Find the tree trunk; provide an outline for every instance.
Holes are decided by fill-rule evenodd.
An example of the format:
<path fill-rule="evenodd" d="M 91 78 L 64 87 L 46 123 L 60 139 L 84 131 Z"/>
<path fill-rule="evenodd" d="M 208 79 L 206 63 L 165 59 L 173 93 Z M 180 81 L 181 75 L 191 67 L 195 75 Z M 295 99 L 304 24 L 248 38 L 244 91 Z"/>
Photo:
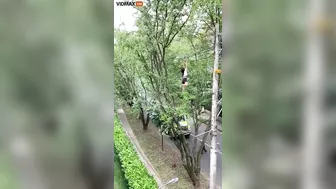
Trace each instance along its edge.
<path fill-rule="evenodd" d="M 143 130 L 148 130 L 148 122 L 144 122 L 146 123 L 143 123 Z"/>
<path fill-rule="evenodd" d="M 150 121 L 149 113 L 148 113 L 145 115 L 143 108 L 140 108 L 140 117 L 142 122 L 143 128 L 143 130 L 148 130 L 149 121 Z"/>
<path fill-rule="evenodd" d="M 200 174 L 196 174 L 195 172 L 195 168 L 194 170 L 195 165 L 194 164 L 190 164 L 186 163 L 184 165 L 185 170 L 186 169 L 189 176 L 193 183 L 193 185 L 195 189 L 199 189 L 200 187 Z"/>
<path fill-rule="evenodd" d="M 195 189 L 199 189 L 200 187 L 200 163 L 202 147 L 205 146 L 203 142 L 200 147 L 199 146 L 197 150 L 195 149 L 191 151 L 187 141 L 183 135 L 180 135 L 178 139 L 174 142 L 176 146 L 179 150 L 181 154 L 181 159 L 183 163 L 183 165 L 193 183 Z M 208 134 L 207 132 L 203 137 L 204 142 Z M 206 130 L 207 131 L 211 128 L 210 127 L 209 125 Z M 198 127 L 196 130 L 197 134 L 198 132 Z M 196 144 L 197 140 L 193 142 Z"/>
<path fill-rule="evenodd" d="M 193 183 L 194 181 L 194 188 L 196 189 L 200 189 L 201 185 L 200 184 L 200 177 L 198 174 L 196 177 L 196 174 Z"/>

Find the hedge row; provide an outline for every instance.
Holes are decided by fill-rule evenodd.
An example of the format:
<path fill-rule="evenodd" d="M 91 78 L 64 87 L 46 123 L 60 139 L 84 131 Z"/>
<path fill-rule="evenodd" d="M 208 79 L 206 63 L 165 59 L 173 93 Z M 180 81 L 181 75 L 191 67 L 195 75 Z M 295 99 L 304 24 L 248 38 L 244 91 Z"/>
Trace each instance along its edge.
<path fill-rule="evenodd" d="M 122 127 L 120 121 L 117 116 L 115 116 L 114 123 L 114 142 L 117 153 L 121 162 L 121 165 L 124 172 L 129 185 L 129 188 L 134 189 L 157 189 L 158 187 L 156 182 L 154 178 L 150 175 L 148 171 L 139 158 L 132 144 L 129 140 Z"/>

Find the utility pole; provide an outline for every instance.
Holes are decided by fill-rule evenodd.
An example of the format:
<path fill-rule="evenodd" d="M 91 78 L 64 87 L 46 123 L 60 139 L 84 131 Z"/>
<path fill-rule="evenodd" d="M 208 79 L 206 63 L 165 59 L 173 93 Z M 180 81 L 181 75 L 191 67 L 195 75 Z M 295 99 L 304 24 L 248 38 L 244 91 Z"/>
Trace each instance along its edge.
<path fill-rule="evenodd" d="M 217 69 L 218 71 L 219 53 L 219 42 L 218 44 L 219 26 L 217 22 L 215 30 L 215 55 L 213 73 L 213 79 L 212 94 L 212 98 L 211 119 L 211 141 L 210 162 L 210 181 L 209 179 L 210 185 L 210 189 L 216 189 L 216 166 L 217 159 L 216 148 L 217 130 L 216 126 L 217 118 L 217 111 L 218 91 L 218 74 Z"/>
<path fill-rule="evenodd" d="M 325 0 L 311 0 L 309 10 L 307 49 L 307 55 L 305 75 L 305 84 L 306 86 L 304 106 L 304 113 L 303 122 L 304 126 L 303 145 L 303 156 L 302 189 L 324 189 L 321 179 L 322 145 L 324 124 L 323 113 L 323 90 L 325 70 L 324 69 L 325 64 L 323 44 L 323 35 L 320 26 L 320 24 L 324 22 L 325 16 Z"/>

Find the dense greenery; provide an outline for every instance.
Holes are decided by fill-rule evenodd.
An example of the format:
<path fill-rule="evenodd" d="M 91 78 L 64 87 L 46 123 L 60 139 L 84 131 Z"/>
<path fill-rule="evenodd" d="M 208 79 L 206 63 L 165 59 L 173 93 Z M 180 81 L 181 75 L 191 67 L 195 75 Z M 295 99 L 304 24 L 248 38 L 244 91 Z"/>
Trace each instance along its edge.
<path fill-rule="evenodd" d="M 129 188 L 134 189 L 157 189 L 157 184 L 153 177 L 149 173 L 148 171 L 139 158 L 133 146 L 126 135 L 117 116 L 115 116 L 114 123 L 114 134 L 115 148 L 121 163 L 122 168 L 125 174 L 125 178 L 128 180 Z"/>
<path fill-rule="evenodd" d="M 128 184 L 123 171 L 121 165 L 120 159 L 117 153 L 116 154 L 116 150 L 114 147 L 114 188 L 117 189 L 128 189 Z"/>
<path fill-rule="evenodd" d="M 142 121 L 144 130 L 147 130 L 149 118 L 153 118 L 154 124 L 159 125 L 162 132 L 168 130 L 179 138 L 174 141 L 181 154 L 181 160 L 196 188 L 200 185 L 200 168 L 201 152 L 204 142 L 199 145 L 197 140 L 191 140 L 194 144 L 192 150 L 183 135 L 179 135 L 179 129 L 172 126 L 177 125 L 181 116 L 186 115 L 193 120 L 194 133 L 198 134 L 199 127 L 203 124 L 209 129 L 209 123 L 201 119 L 200 115 L 204 106 L 208 108 L 211 101 L 212 75 L 212 70 L 214 58 L 214 28 L 217 22 L 221 27 L 221 1 L 217 0 L 206 1 L 202 0 L 192 1 L 167 1 L 153 0 L 137 10 L 137 31 L 125 31 L 115 28 L 115 55 L 114 59 L 115 71 L 115 92 L 119 100 L 138 112 Z M 182 93 L 181 83 L 181 66 L 188 62 L 188 85 Z M 204 134 L 202 140 L 206 141 L 208 134 Z M 149 112 L 157 114 L 150 117 Z"/>

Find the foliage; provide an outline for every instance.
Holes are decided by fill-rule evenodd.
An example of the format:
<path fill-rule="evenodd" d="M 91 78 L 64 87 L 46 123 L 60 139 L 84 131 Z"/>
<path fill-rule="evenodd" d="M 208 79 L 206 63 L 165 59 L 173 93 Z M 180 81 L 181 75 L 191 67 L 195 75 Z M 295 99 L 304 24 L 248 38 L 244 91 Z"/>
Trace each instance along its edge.
<path fill-rule="evenodd" d="M 116 150 L 121 162 L 122 167 L 129 184 L 129 187 L 133 189 L 157 189 L 157 184 L 153 177 L 149 173 L 148 171 L 139 158 L 133 146 L 126 135 L 117 116 L 116 116 L 114 120 L 114 138 Z"/>
<path fill-rule="evenodd" d="M 154 110 L 150 110 L 150 118 L 153 124 L 158 127 L 161 127 L 162 123 L 163 124 L 161 119 L 160 118 L 160 111 L 158 110 L 152 109 Z"/>
<path fill-rule="evenodd" d="M 216 22 L 221 24 L 221 2 L 217 0 L 213 1 L 205 1 L 201 0 L 195 1 L 165 1 L 156 0 L 148 2 L 145 7 L 138 8 L 137 23 L 138 30 L 134 32 L 123 31 L 116 29 L 116 42 L 115 47 L 117 54 L 115 58 L 116 70 L 116 87 L 117 95 L 127 103 L 131 100 L 134 105 L 132 109 L 140 109 L 145 107 L 152 114 L 151 118 L 154 124 L 161 127 L 162 132 L 169 130 L 175 136 L 179 136 L 174 141 L 176 145 L 181 153 L 181 159 L 195 186 L 199 186 L 200 164 L 201 152 L 204 142 L 197 146 L 198 140 L 193 140 L 194 145 L 193 149 L 188 149 L 190 148 L 184 136 L 180 134 L 178 126 L 182 116 L 187 116 L 193 119 L 193 125 L 194 133 L 198 134 L 198 129 L 201 124 L 207 124 L 207 129 L 209 129 L 209 123 L 200 119 L 201 110 L 203 106 L 209 106 L 211 99 L 212 67 L 214 58 L 213 43 L 213 32 Z M 182 93 L 181 88 L 181 66 L 187 58 L 188 64 L 189 86 Z M 206 141 L 207 133 L 203 137 L 203 141 Z"/>
<path fill-rule="evenodd" d="M 122 169 L 120 159 L 117 153 L 115 147 L 114 148 L 114 188 L 117 189 L 127 189 L 128 187 L 127 181 L 124 175 L 124 173 Z"/>

